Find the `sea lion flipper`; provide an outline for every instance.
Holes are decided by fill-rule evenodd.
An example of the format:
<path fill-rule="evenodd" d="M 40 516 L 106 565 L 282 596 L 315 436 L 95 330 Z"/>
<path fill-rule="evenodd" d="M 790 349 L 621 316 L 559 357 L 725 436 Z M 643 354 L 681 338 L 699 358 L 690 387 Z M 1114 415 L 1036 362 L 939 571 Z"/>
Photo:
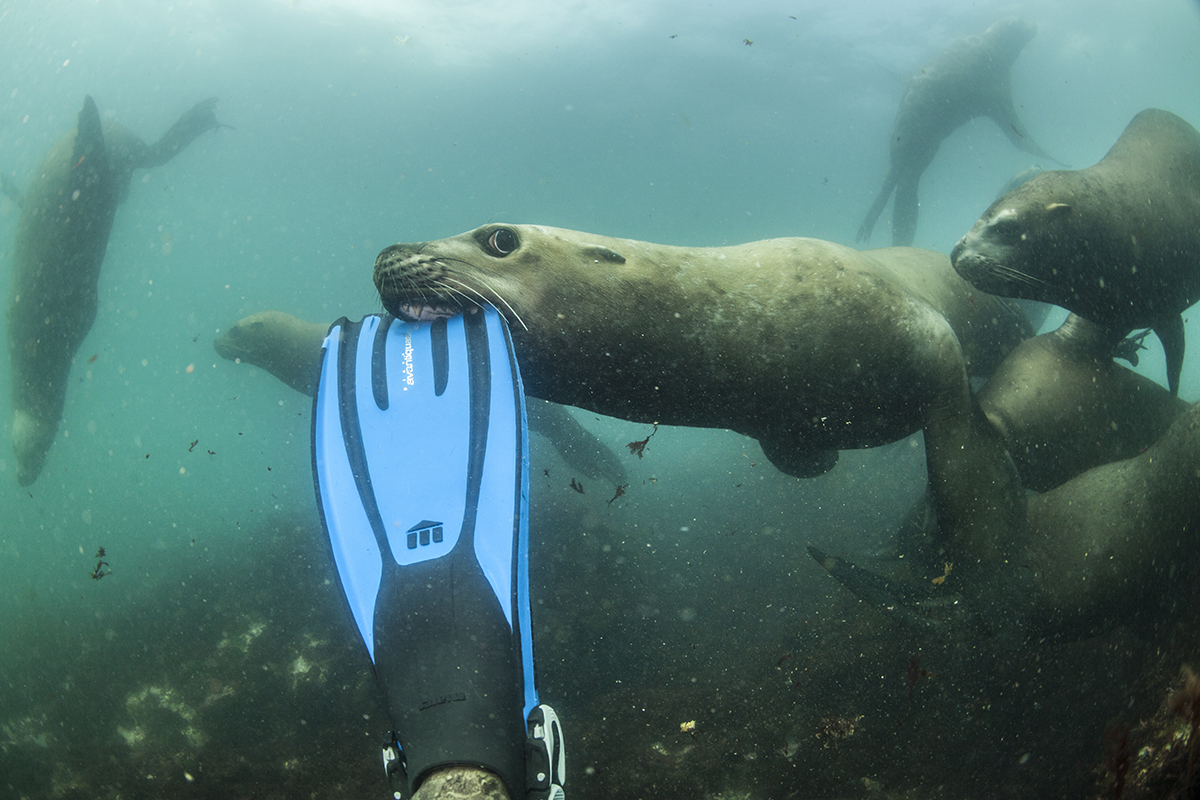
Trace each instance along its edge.
<path fill-rule="evenodd" d="M 1185 333 L 1182 315 L 1176 315 L 1158 322 L 1153 326 L 1153 330 L 1160 340 L 1164 349 L 1168 382 L 1168 387 L 1172 395 L 1178 396 L 1179 384 L 1185 352 Z"/>
<path fill-rule="evenodd" d="M 204 132 L 221 126 L 215 115 L 215 108 L 218 101 L 218 97 L 210 97 L 198 103 L 182 115 L 158 142 L 148 148 L 146 156 L 134 166 L 146 168 L 163 165 Z"/>
<path fill-rule="evenodd" d="M 543 435 L 549 440 L 568 465 L 589 475 L 603 478 L 618 486 L 629 482 L 625 467 L 609 447 L 585 427 L 562 405 L 546 401 L 532 401 L 527 403 L 528 424 L 530 431 Z"/>
<path fill-rule="evenodd" d="M 21 190 L 6 176 L 0 173 L 0 192 L 9 198 L 13 203 L 19 207 L 23 207 L 24 203 L 24 198 Z"/>
<path fill-rule="evenodd" d="M 92 97 L 88 95 L 79 114 L 72 158 L 68 186 L 73 199 L 79 200 L 80 194 L 97 185 L 107 167 L 107 155 L 101 123 L 97 107 Z"/>
<path fill-rule="evenodd" d="M 1067 164 L 1055 158 L 1044 150 L 1031 136 L 1014 112 L 1009 115 L 991 117 L 1012 143 L 1016 147 L 1020 150 L 1040 158 L 1046 159 L 1063 168 L 1069 168 Z"/>
<path fill-rule="evenodd" d="M 868 242 L 875 224 L 891 196 L 897 182 L 894 171 L 890 169 L 872 205 L 868 211 L 856 235 L 856 242 Z"/>
<path fill-rule="evenodd" d="M 839 455 L 837 449 L 818 449 L 806 444 L 801 434 L 793 434 L 776 437 L 766 436 L 760 438 L 759 443 L 765 455 L 778 470 L 795 477 L 806 478 L 816 477 L 826 473 L 836 465 Z"/>
<path fill-rule="evenodd" d="M 862 601 L 914 627 L 929 628 L 939 628 L 956 620 L 930 613 L 936 607 L 937 593 L 935 584 L 928 587 L 890 580 L 848 560 L 829 554 L 809 544 L 806 548 L 810 556 L 843 586 Z M 956 610 L 952 605 L 947 607 L 952 611 Z"/>

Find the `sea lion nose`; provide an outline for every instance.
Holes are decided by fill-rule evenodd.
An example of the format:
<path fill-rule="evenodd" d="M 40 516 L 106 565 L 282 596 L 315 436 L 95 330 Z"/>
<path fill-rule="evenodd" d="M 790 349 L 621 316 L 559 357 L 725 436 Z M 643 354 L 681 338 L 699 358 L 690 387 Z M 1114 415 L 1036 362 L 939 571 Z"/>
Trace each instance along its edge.
<path fill-rule="evenodd" d="M 378 255 L 375 261 L 373 274 L 376 281 L 406 258 L 415 253 L 419 252 L 426 243 L 398 243 L 383 249 Z"/>
<path fill-rule="evenodd" d="M 950 259 L 953 265 L 956 262 L 965 248 L 966 237 L 964 234 L 964 237 L 960 238 L 951 251 L 950 255 Z"/>

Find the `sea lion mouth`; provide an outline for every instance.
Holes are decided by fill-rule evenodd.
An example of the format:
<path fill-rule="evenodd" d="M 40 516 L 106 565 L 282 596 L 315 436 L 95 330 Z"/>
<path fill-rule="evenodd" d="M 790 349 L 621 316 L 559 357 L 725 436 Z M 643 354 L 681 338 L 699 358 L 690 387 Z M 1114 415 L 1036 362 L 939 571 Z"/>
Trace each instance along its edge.
<path fill-rule="evenodd" d="M 408 322 L 430 322 L 442 319 L 447 319 L 464 312 L 473 313 L 478 310 L 478 306 L 473 305 L 466 307 L 439 300 L 420 299 L 416 300 L 404 300 L 388 304 L 388 311 L 398 318 Z"/>
<path fill-rule="evenodd" d="M 430 322 L 464 313 L 475 314 L 483 306 L 493 307 L 505 317 L 509 324 L 528 329 L 510 302 L 482 275 L 474 264 L 464 259 L 421 253 L 425 245 L 401 245 L 385 248 L 376 259 L 373 278 L 379 296 L 385 309 L 396 318 L 409 322 Z"/>

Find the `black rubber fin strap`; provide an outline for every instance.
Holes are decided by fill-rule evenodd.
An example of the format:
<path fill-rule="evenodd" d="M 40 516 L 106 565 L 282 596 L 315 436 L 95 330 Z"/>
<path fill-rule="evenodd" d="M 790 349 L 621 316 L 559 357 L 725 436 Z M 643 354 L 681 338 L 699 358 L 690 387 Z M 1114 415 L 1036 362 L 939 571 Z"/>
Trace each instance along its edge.
<path fill-rule="evenodd" d="M 372 355 L 372 367 L 371 382 L 375 403 L 380 410 L 387 410 L 389 405 L 386 357 L 386 342 L 390 327 L 395 318 L 390 315 L 383 315 L 377 328 L 373 344 Z"/>
<path fill-rule="evenodd" d="M 430 339 L 434 378 L 434 395 L 440 398 L 447 389 L 449 377 L 449 354 L 447 324 L 447 319 L 438 319 L 431 324 L 430 333 Z"/>
<path fill-rule="evenodd" d="M 469 419 L 469 454 L 467 475 L 465 516 L 463 526 L 463 538 L 473 544 L 490 419 L 491 397 L 491 369 L 488 336 L 485 319 L 482 314 L 468 314 L 463 317 L 467 351 L 470 406 Z M 434 335 L 435 353 L 437 337 Z"/>
<path fill-rule="evenodd" d="M 362 327 L 362 321 L 355 323 L 348 323 L 344 329 L 339 346 L 337 386 L 342 433 L 348 459 L 363 508 L 370 523 L 378 545 L 386 559 L 394 559 L 376 500 L 365 452 L 358 410 L 356 369 L 358 344 Z"/>

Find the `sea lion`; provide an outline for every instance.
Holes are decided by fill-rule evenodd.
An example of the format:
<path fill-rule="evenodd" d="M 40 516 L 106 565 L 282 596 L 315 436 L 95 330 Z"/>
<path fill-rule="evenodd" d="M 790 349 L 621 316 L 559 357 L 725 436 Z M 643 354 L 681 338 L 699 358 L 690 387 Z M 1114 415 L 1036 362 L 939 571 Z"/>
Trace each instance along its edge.
<path fill-rule="evenodd" d="M 1135 456 L 1157 441 L 1189 405 L 1155 382 L 1114 362 L 1112 352 L 1121 337 L 1072 313 L 1058 330 L 1019 343 L 977 394 L 980 406 L 1002 435 L 1027 489 L 1044 493 L 1091 468 Z"/>
<path fill-rule="evenodd" d="M 1134 328 L 1152 327 L 1165 347 L 1169 390 L 1176 394 L 1184 355 L 1184 333 L 1181 313 L 1200 298 L 1200 140 L 1200 132 L 1172 113 L 1150 108 L 1138 114 L 1102 160 L 1085 170 L 1044 172 L 993 203 L 951 251 L 954 267 L 963 277 L 985 292 L 1053 303 L 1101 325 L 1126 333 Z"/>
<path fill-rule="evenodd" d="M 322 347 L 330 326 L 326 323 L 312 323 L 281 311 L 262 311 L 238 320 L 213 341 L 213 347 L 225 359 L 259 367 L 297 391 L 309 396 L 315 395 L 322 364 Z M 563 406 L 543 401 L 530 400 L 527 404 L 527 418 L 530 431 L 547 438 L 568 465 L 590 476 L 601 477 L 619 486 L 628 482 L 627 470 L 610 448 L 578 422 Z"/>
<path fill-rule="evenodd" d="M 113 122 L 101 122 L 94 100 L 88 95 L 78 118 L 78 128 L 60 139 L 44 159 L 24 197 L 13 254 L 13 273 L 7 327 L 14 411 L 13 442 L 20 485 L 31 485 L 41 472 L 62 415 L 69 371 L 75 352 L 90 329 L 97 311 L 97 284 L 116 210 L 128 194 L 133 169 L 162 165 L 202 133 L 219 126 L 214 113 L 216 98 L 205 99 L 184 114 L 158 142 L 149 146 L 123 126 Z"/>
<path fill-rule="evenodd" d="M 1079 631 L 1086 621 L 1098 625 L 1128 620 L 1144 610 L 1170 586 L 1170 578 L 1182 558 L 1191 563 L 1195 557 L 1195 539 L 1200 522 L 1200 404 L 1190 405 L 1155 444 L 1138 456 L 1092 469 L 1051 491 L 1029 499 L 1028 508 L 1034 587 L 1030 600 L 1035 615 L 1047 629 Z"/>
<path fill-rule="evenodd" d="M 493 224 L 444 240 L 389 246 L 376 259 L 374 278 L 385 308 L 402 319 L 447 317 L 480 304 L 494 305 L 508 320 L 528 394 L 635 421 L 731 429 L 758 439 L 769 459 L 783 472 L 807 478 L 832 468 L 839 449 L 880 445 L 923 429 L 931 499 L 948 548 L 970 554 L 959 569 L 972 586 L 1003 588 L 974 598 L 980 615 L 997 628 L 1013 619 L 1007 592 L 1021 593 L 1020 579 L 1003 584 L 987 579 L 1013 562 L 1024 546 L 1024 492 L 1000 436 L 973 399 L 964 351 L 973 352 L 976 371 L 1030 333 L 1020 312 L 984 294 L 974 294 L 952 274 L 945 255 L 908 247 L 861 252 L 818 239 L 777 239 L 717 248 L 673 247 L 539 226 Z"/>
<path fill-rule="evenodd" d="M 898 440 L 921 428 L 934 407 L 959 398 L 962 351 L 969 353 L 972 371 L 986 370 L 1032 331 L 1018 310 L 984 294 L 974 293 L 953 274 L 944 255 L 908 247 L 862 252 L 817 239 L 777 239 L 717 248 L 673 247 L 539 226 L 492 224 L 445 240 L 390 246 L 377 257 L 374 279 L 385 307 L 399 317 L 426 319 L 453 314 L 480 303 L 492 304 L 508 319 L 529 395 L 635 421 L 733 429 L 757 439 L 775 466 L 795 476 L 815 476 L 834 466 L 838 449 L 874 446 Z"/>
<path fill-rule="evenodd" d="M 1036 33 L 1036 26 L 1018 19 L 1005 19 L 992 24 L 983 34 L 964 38 L 956 42 L 913 75 L 902 99 L 892 131 L 888 170 L 881 187 L 856 236 L 858 242 L 868 241 L 874 226 L 894 189 L 892 241 L 894 245 L 910 245 L 914 239 L 919 209 L 918 190 L 919 180 L 936 155 L 942 140 L 970 120 L 982 116 L 990 117 L 1019 150 L 1056 162 L 1032 138 L 1016 114 L 1012 99 L 1010 73 L 1013 62 Z"/>
<path fill-rule="evenodd" d="M 1184 404 L 1184 410 L 1157 441 L 1139 455 L 1092 468 L 1045 493 L 1029 496 L 1011 530 L 1023 544 L 1008 551 L 1009 565 L 984 574 L 961 575 L 962 562 L 943 548 L 947 522 L 931 509 L 928 496 L 914 508 L 898 534 L 900 558 L 875 559 L 868 569 L 810 546 L 808 551 L 827 571 L 860 598 L 896 619 L 920 627 L 965 627 L 1016 635 L 1029 641 L 1044 642 L 1048 636 L 1066 641 L 1094 635 L 1123 623 L 1150 624 L 1181 576 L 1190 575 L 1196 559 L 1195 537 L 1200 526 L 1200 404 Z M 969 602 L 957 602 L 965 594 Z"/>

